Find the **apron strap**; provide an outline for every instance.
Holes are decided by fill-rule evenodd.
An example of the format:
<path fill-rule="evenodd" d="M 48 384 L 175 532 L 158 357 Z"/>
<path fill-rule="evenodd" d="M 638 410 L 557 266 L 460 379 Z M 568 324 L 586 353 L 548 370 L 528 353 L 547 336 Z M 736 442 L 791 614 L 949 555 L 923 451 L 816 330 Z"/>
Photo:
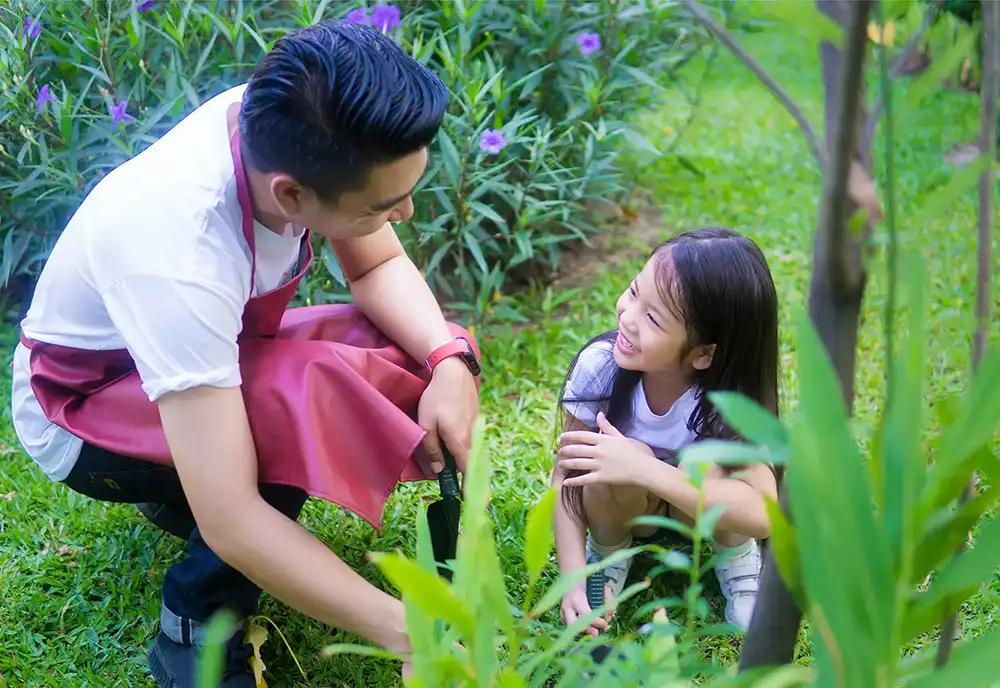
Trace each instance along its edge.
<path fill-rule="evenodd" d="M 255 238 L 253 208 L 246 171 L 243 160 L 238 127 L 233 133 L 230 140 L 232 156 L 237 184 L 238 197 L 241 209 L 243 234 L 250 247 L 251 255 L 251 278 L 250 287 L 252 295 L 254 289 L 256 262 Z"/>

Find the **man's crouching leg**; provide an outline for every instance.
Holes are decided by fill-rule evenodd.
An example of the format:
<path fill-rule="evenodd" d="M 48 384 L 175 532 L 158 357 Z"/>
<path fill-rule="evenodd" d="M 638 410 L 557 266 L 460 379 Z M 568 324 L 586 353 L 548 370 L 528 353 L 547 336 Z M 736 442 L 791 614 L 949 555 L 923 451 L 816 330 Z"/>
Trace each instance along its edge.
<path fill-rule="evenodd" d="M 226 655 L 221 686 L 225 688 L 257 688 L 249 663 L 253 650 L 244 640 L 245 621 L 256 612 L 261 592 L 257 586 L 239 572 L 222 561 L 207 545 L 196 527 L 187 542 L 187 557 L 170 568 L 164 579 L 160 624 L 160 631 L 149 652 L 149 667 L 160 688 L 195 688 L 200 649 L 208 623 L 217 612 L 225 610 L 234 614 L 239 621 L 226 645 Z M 266 503 L 296 521 L 308 496 L 302 489 L 278 485 L 261 485 L 260 492 Z"/>

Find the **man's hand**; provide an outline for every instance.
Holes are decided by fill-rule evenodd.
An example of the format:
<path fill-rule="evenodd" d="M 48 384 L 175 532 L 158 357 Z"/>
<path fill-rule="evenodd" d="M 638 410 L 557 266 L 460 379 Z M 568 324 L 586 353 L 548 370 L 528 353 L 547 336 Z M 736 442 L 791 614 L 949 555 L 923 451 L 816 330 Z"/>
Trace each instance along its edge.
<path fill-rule="evenodd" d="M 459 472 L 465 473 L 470 451 L 472 429 L 478 413 L 478 391 L 471 372 L 464 362 L 455 356 L 444 360 L 435 368 L 431 381 L 421 397 L 418 407 L 418 423 L 427 433 L 423 446 L 430 460 L 433 471 L 438 474 L 444 467 L 444 447 L 454 456 Z"/>

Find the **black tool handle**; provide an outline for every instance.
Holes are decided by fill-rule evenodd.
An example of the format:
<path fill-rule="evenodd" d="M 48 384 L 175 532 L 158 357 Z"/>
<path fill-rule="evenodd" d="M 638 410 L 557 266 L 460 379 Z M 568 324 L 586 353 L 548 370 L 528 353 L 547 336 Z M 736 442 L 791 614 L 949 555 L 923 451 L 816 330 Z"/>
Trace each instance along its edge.
<path fill-rule="evenodd" d="M 445 462 L 445 466 L 439 474 L 439 480 L 441 495 L 443 497 L 459 497 L 460 491 L 457 474 L 457 465 L 454 458 L 446 448 L 442 447 Z"/>

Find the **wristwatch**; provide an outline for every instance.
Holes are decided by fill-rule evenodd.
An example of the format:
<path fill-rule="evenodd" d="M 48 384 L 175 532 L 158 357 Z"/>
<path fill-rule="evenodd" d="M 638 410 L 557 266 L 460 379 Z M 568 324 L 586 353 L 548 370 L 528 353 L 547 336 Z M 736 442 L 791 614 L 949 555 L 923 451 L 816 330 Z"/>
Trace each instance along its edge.
<path fill-rule="evenodd" d="M 474 377 L 478 377 L 481 373 L 481 366 L 471 345 L 465 337 L 459 337 L 454 340 L 435 349 L 428 357 L 425 362 L 428 372 L 432 372 L 443 360 L 455 356 L 461 357 Z"/>

